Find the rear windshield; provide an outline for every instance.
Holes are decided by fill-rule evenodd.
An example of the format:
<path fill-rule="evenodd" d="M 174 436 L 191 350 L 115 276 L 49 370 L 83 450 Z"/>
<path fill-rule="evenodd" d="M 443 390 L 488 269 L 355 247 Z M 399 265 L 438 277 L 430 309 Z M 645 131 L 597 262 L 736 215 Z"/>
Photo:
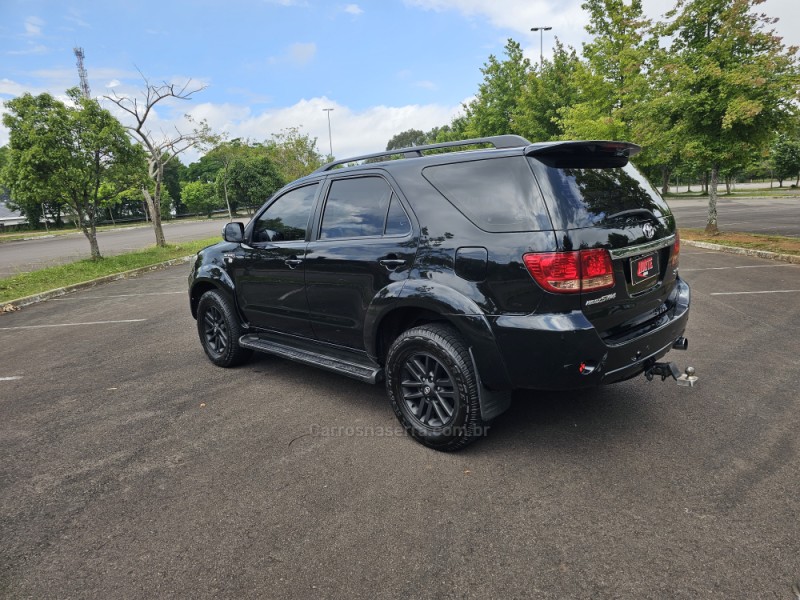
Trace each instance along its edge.
<path fill-rule="evenodd" d="M 556 229 L 572 229 L 588 227 L 601 223 L 616 224 L 628 219 L 639 221 L 648 218 L 648 212 L 657 218 L 671 214 L 668 206 L 640 172 L 630 163 L 622 167 L 598 168 L 563 167 L 543 156 L 528 159 L 541 187 Z"/>
<path fill-rule="evenodd" d="M 479 228 L 489 232 L 510 232 L 547 230 L 552 228 L 542 197 L 525 157 L 517 156 L 471 161 L 464 161 L 428 167 L 423 170 L 423 176 L 451 203 Z"/>

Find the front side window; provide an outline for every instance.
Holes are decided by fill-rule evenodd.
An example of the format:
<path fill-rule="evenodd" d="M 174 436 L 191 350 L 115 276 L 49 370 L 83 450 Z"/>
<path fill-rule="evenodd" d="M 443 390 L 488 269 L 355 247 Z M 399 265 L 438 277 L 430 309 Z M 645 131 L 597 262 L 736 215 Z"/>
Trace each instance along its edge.
<path fill-rule="evenodd" d="M 290 191 L 279 198 L 261 215 L 254 226 L 252 238 L 253 243 L 292 241 L 304 240 L 309 219 L 312 211 L 317 190 L 319 184 L 313 184 Z"/>
<path fill-rule="evenodd" d="M 331 184 L 321 224 L 319 239 L 327 239 L 378 236 L 383 235 L 392 192 L 391 188 L 385 180 L 379 177 L 362 177 L 336 180 Z"/>

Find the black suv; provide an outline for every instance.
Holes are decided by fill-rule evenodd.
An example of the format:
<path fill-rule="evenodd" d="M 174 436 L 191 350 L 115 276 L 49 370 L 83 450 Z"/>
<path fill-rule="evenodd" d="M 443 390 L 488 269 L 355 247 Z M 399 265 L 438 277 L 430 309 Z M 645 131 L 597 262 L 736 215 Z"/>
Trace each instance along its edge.
<path fill-rule="evenodd" d="M 512 389 L 567 390 L 617 382 L 642 374 L 678 377 L 674 364 L 655 362 L 673 348 L 684 348 L 691 290 L 678 275 L 679 240 L 673 216 L 663 199 L 628 161 L 641 148 L 629 143 L 594 141 L 533 143 L 517 136 L 500 136 L 402 149 L 333 162 L 275 193 L 248 224 L 229 223 L 224 230 L 224 241 L 199 252 L 189 278 L 191 308 L 205 352 L 213 363 L 226 368 L 245 362 L 255 349 L 374 383 L 384 380 L 392 407 L 403 426 L 419 442 L 440 450 L 457 450 L 483 433 L 486 424 L 508 408 Z"/>

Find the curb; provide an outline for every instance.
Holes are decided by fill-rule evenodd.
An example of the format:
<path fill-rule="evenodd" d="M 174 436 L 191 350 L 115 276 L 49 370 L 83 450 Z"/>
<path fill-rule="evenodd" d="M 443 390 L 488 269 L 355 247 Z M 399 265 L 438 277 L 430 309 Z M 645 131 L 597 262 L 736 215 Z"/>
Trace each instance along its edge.
<path fill-rule="evenodd" d="M 715 244 L 706 242 L 681 239 L 681 244 L 727 253 L 735 254 L 791 263 L 794 264 L 800 264 L 800 256 L 783 254 L 762 250 L 744 248 Z"/>
<path fill-rule="evenodd" d="M 65 295 L 69 293 L 94 287 L 97 285 L 117 280 L 131 278 L 140 274 L 190 262 L 194 259 L 196 255 L 189 255 L 159 263 L 105 276 L 88 281 L 75 284 L 10 301 L 0 305 L 0 314 L 18 310 L 23 307 Z"/>

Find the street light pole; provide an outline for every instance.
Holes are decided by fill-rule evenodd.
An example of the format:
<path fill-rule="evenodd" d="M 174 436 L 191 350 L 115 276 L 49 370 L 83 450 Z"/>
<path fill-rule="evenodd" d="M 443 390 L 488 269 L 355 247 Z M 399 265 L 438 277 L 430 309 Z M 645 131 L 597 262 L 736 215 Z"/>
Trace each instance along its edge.
<path fill-rule="evenodd" d="M 330 108 L 321 109 L 327 113 L 328 120 L 329 138 L 330 154 L 331 160 L 333 159 L 332 142 L 331 128 L 330 113 L 335 109 L 331 108 Z"/>
<path fill-rule="evenodd" d="M 530 30 L 534 32 L 539 31 L 540 35 L 540 74 L 543 68 L 543 31 L 548 31 L 552 30 L 552 27 L 549 26 L 545 27 L 534 27 Z"/>

